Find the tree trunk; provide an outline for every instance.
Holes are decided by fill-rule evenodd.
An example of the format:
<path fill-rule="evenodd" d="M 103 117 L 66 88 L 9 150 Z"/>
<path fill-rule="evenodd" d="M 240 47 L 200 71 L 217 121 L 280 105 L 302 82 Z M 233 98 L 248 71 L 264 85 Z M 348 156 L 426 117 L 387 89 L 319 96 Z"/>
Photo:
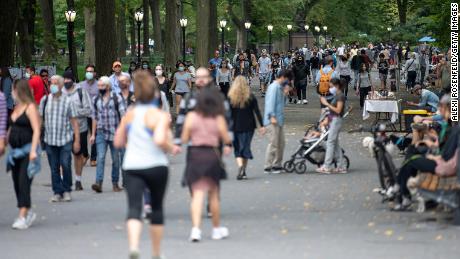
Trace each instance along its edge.
<path fill-rule="evenodd" d="M 41 13 L 43 20 L 44 33 L 43 36 L 43 43 L 44 47 L 43 51 L 43 58 L 46 60 L 54 59 L 57 53 L 56 36 L 53 7 L 53 0 L 40 0 L 40 5 Z"/>
<path fill-rule="evenodd" d="M 95 52 L 95 13 L 93 9 L 85 6 L 84 9 L 85 31 L 85 47 L 84 60 L 85 64 L 94 64 L 96 63 Z"/>
<path fill-rule="evenodd" d="M 30 39 L 29 45 L 30 47 L 30 51 L 32 55 L 35 55 L 36 52 L 35 47 L 35 29 L 36 9 L 36 0 L 29 0 L 28 8 L 29 8 L 28 26 L 28 30 Z"/>
<path fill-rule="evenodd" d="M 247 39 L 247 35 L 245 26 L 245 22 L 251 20 L 249 19 L 249 15 L 251 8 L 251 1 L 249 0 L 241 0 L 242 15 L 242 19 L 241 19 L 234 13 L 231 2 L 227 3 L 229 4 L 227 10 L 230 15 L 232 22 L 235 24 L 237 32 L 237 39 L 236 48 L 239 49 L 244 50 L 248 48 L 247 43 L 246 45 Z"/>
<path fill-rule="evenodd" d="M 71 68 L 74 75 L 76 81 L 78 82 L 78 77 L 77 60 L 77 56 L 75 43 L 74 23 L 68 25 L 68 31 L 71 27 L 72 29 L 72 35 L 68 35 L 72 37 L 73 37 L 72 44 L 72 46 L 69 46 L 69 55 L 71 55 L 72 61 L 72 66 Z M 75 10 L 75 5 L 74 0 L 67 0 L 67 8 L 70 10 Z"/>
<path fill-rule="evenodd" d="M 406 25 L 407 12 L 408 4 L 408 0 L 397 0 L 398 13 L 399 17 L 400 24 L 404 25 L 405 23 Z"/>
<path fill-rule="evenodd" d="M 125 16 L 126 10 L 126 5 L 127 5 L 125 1 L 122 1 L 120 5 L 120 9 L 118 13 L 117 22 L 117 27 L 118 31 L 117 35 L 117 39 L 118 47 L 117 45 L 118 52 L 118 56 L 121 57 L 125 57 L 126 55 L 127 38 L 126 37 L 126 14 Z"/>
<path fill-rule="evenodd" d="M 154 36 L 154 48 L 156 52 L 161 52 L 163 48 L 162 40 L 160 12 L 159 0 L 151 0 L 149 1 L 152 15 L 152 20 Z"/>
<path fill-rule="evenodd" d="M 100 75 L 111 75 L 112 62 L 116 59 L 116 41 L 115 37 L 116 33 L 115 23 L 113 22 L 115 19 L 115 7 L 112 0 L 96 0 L 96 19 L 95 23 L 96 57 L 96 66 Z"/>
<path fill-rule="evenodd" d="M 215 50 L 218 49 L 219 43 L 219 39 L 220 39 L 218 35 L 220 35 L 217 25 L 218 23 L 217 18 L 218 20 L 217 13 L 217 0 L 209 0 L 209 22 L 209 40 L 208 57 L 213 57 L 214 55 Z"/>
<path fill-rule="evenodd" d="M 149 4 L 149 0 L 143 0 L 143 10 L 144 14 L 143 19 L 143 56 L 148 58 L 150 54 L 149 43 L 149 9 L 150 5 Z"/>
<path fill-rule="evenodd" d="M 180 34 L 178 21 L 179 17 L 180 1 L 176 0 L 169 0 L 165 2 L 166 7 L 165 40 L 165 46 L 167 46 L 165 49 L 165 66 L 170 69 L 174 67 L 177 60 L 180 54 Z M 199 33 L 196 34 L 200 35 Z"/>
<path fill-rule="evenodd" d="M 196 22 L 197 32 L 196 32 L 199 37 L 197 37 L 196 48 L 196 62 L 197 66 L 201 67 L 202 66 L 207 67 L 209 56 L 210 58 L 209 52 L 210 48 L 212 51 L 215 46 L 210 46 L 210 34 L 211 30 L 210 19 L 210 4 L 211 0 L 197 0 L 197 20 Z M 217 31 L 215 34 L 217 35 Z"/>
<path fill-rule="evenodd" d="M 29 31 L 29 23 L 34 22 L 30 20 L 32 16 L 31 13 L 32 5 L 30 0 L 20 1 L 20 13 L 18 21 L 17 32 L 18 30 L 19 40 L 18 45 L 22 63 L 28 65 L 32 62 L 32 51 L 31 44 L 32 38 Z"/>
<path fill-rule="evenodd" d="M 14 51 L 15 43 L 14 45 L 15 33 L 17 25 L 19 10 L 19 2 L 16 0 L 2 0 L 2 4 L 0 10 L 0 48 L 1 52 L 0 59 L 0 66 L 12 66 L 14 63 L 14 57 L 15 49 Z"/>
<path fill-rule="evenodd" d="M 134 9 L 133 9 L 129 11 L 129 15 L 130 31 L 130 42 L 131 56 L 134 57 L 136 56 L 136 23 L 134 17 Z"/>

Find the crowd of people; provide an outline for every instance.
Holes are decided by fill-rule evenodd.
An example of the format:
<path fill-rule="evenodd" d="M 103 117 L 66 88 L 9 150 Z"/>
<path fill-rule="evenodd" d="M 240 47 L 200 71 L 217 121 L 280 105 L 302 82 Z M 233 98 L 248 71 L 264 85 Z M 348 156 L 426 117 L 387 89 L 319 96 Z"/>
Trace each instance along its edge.
<path fill-rule="evenodd" d="M 32 211 L 31 187 L 34 176 L 41 170 L 41 149 L 46 152 L 51 173 L 52 193 L 50 202 L 71 202 L 71 191 L 82 191 L 87 187 L 82 184 L 83 170 L 87 163 L 96 168 L 96 175 L 91 189 L 97 193 L 103 192 L 104 173 L 106 166 L 106 153 L 110 148 L 112 191 L 119 192 L 126 189 L 128 205 L 127 224 L 130 258 L 139 258 L 139 241 L 142 228 L 142 216 L 144 211 L 150 221 L 153 255 L 159 258 L 161 252 L 160 245 L 163 234 L 163 203 L 169 175 L 169 155 L 183 152 L 182 145 L 186 146 L 186 167 L 181 184 L 190 189 L 191 223 L 190 241 L 197 242 L 201 240 L 201 214 L 207 199 L 208 214 L 212 217 L 212 238 L 218 240 L 229 237 L 229 230 L 220 223 L 220 181 L 228 177 L 221 157 L 233 151 L 238 168 L 237 180 L 248 179 L 248 161 L 253 158 L 251 143 L 256 129 L 268 138 L 264 168 L 265 173 L 277 174 L 283 172 L 285 109 L 286 103 L 308 104 L 306 88 L 309 84 L 315 88 L 321 104 L 322 124 L 328 131 L 324 164 L 315 171 L 324 174 L 348 172 L 339 141 L 350 83 L 360 99 L 361 108 L 369 92 L 374 88 L 387 89 L 389 71 L 398 59 L 407 74 L 407 87 L 422 98 L 420 102 L 407 104 L 439 112 L 443 126 L 436 142 L 442 151 L 442 157 L 425 157 L 421 160 L 415 159 L 404 165 L 394 189 L 400 191 L 402 208 L 407 206 L 408 194 L 404 186 L 408 176 L 413 176 L 416 169 L 437 172 L 434 167 L 453 157 L 452 148 L 444 149 L 447 139 L 456 137 L 455 130 L 449 130 L 449 101 L 426 89 L 423 61 L 433 54 L 431 49 L 424 48 L 417 53 L 410 52 L 407 46 L 403 52 L 401 46 L 369 45 L 365 49 L 352 46 L 327 49 L 306 47 L 283 53 L 270 53 L 263 49 L 259 55 L 254 51 L 237 52 L 232 60 L 224 57 L 217 50 L 208 67 L 195 68 L 190 61 L 178 61 L 173 75 L 167 74 L 163 65 L 159 64 L 152 68 L 145 60 L 141 65 L 131 63 L 126 73 L 120 61 L 113 62 L 111 76 L 98 76 L 96 67 L 90 64 L 85 67 L 85 79 L 77 84 L 71 70 L 48 78 L 48 71 L 43 70 L 37 75 L 33 66 L 27 66 L 25 79 L 13 80 L 7 68 L 1 67 L 0 118 L 0 156 L 4 153 L 8 144 L 7 166 L 12 175 L 19 213 L 12 226 L 15 229 L 28 229 L 33 223 L 37 215 Z M 437 55 L 439 59 L 428 59 L 435 67 L 443 93 L 448 93 L 445 75 L 451 71 L 443 56 Z M 259 109 L 258 99 L 250 87 L 255 77 L 260 81 L 260 95 L 265 99 L 263 113 Z M 379 71 L 380 87 L 372 85 L 371 71 L 374 67 Z M 71 166 L 72 159 L 74 164 L 75 183 Z"/>

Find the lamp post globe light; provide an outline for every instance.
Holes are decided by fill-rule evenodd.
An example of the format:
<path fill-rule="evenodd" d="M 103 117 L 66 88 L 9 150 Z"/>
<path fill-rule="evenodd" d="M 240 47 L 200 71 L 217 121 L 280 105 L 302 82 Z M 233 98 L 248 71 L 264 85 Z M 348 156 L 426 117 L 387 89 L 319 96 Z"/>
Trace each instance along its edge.
<path fill-rule="evenodd" d="M 269 24 L 271 25 L 268 25 L 267 27 L 269 34 L 269 52 L 271 55 L 272 49 L 272 37 L 273 25 Z"/>
<path fill-rule="evenodd" d="M 72 9 L 68 9 L 70 10 L 65 11 L 65 16 L 67 23 L 67 39 L 68 43 L 69 59 L 69 67 L 71 68 L 74 78 L 76 78 L 77 73 L 76 68 L 76 64 L 73 63 L 75 57 L 73 57 L 73 37 L 74 23 L 76 16 L 76 11 Z"/>
<path fill-rule="evenodd" d="M 323 30 L 325 31 L 325 47 L 327 47 L 327 31 L 328 27 L 327 26 L 323 26 Z"/>
<path fill-rule="evenodd" d="M 185 63 L 186 55 L 186 49 L 185 45 L 186 37 L 186 27 L 188 23 L 188 20 L 186 18 L 182 18 L 179 20 L 182 31 L 182 58 Z"/>
<path fill-rule="evenodd" d="M 291 34 L 293 26 L 290 24 L 287 25 L 288 33 L 288 38 L 289 36 L 288 43 L 288 50 L 291 50 L 291 44 L 292 46 L 291 38 Z"/>
<path fill-rule="evenodd" d="M 319 26 L 315 26 L 315 28 L 314 28 L 316 32 L 316 45 L 319 46 L 319 38 L 320 28 Z"/>
<path fill-rule="evenodd" d="M 222 19 L 219 23 L 221 30 L 221 56 L 224 57 L 225 53 L 225 47 L 224 49 L 225 39 L 225 30 L 224 30 L 227 24 L 227 21 L 224 19 Z"/>
<path fill-rule="evenodd" d="M 389 34 L 388 35 L 389 41 L 391 41 L 391 34 L 392 28 L 391 27 L 387 27 L 387 30 Z"/>
<path fill-rule="evenodd" d="M 309 25 L 305 25 L 304 27 L 305 31 L 305 38 L 306 36 L 305 43 L 308 48 L 308 35 Z"/>
<path fill-rule="evenodd" d="M 138 32 L 138 37 L 137 52 L 138 66 L 142 65 L 141 64 L 141 59 L 140 42 L 141 41 L 140 30 L 144 14 L 142 11 L 143 10 L 137 10 L 135 13 L 135 21 L 137 22 Z"/>
<path fill-rule="evenodd" d="M 252 23 L 248 21 L 244 23 L 244 24 L 246 31 L 246 46 L 248 49 L 249 45 L 249 32 L 252 24 L 250 24 Z"/>

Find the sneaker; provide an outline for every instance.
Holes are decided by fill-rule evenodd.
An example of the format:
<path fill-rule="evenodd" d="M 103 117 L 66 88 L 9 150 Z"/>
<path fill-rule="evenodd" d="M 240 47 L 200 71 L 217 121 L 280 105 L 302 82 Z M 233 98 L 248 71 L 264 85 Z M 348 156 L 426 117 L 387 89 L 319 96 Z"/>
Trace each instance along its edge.
<path fill-rule="evenodd" d="M 302 104 L 308 104 L 308 100 L 304 99 L 302 102 Z"/>
<path fill-rule="evenodd" d="M 326 168 L 322 166 L 323 167 L 318 168 L 315 170 L 317 173 L 324 174 L 329 174 L 331 173 L 331 169 L 327 168 Z"/>
<path fill-rule="evenodd" d="M 243 171 L 242 179 L 245 180 L 249 179 L 248 178 L 246 174 L 246 171 Z"/>
<path fill-rule="evenodd" d="M 303 101 L 299 100 L 298 99 L 297 104 L 302 104 L 302 102 Z"/>
<path fill-rule="evenodd" d="M 213 228 L 212 235 L 212 239 L 215 240 L 219 240 L 227 238 L 229 236 L 229 232 L 228 228 L 224 227 L 219 227 L 217 228 Z"/>
<path fill-rule="evenodd" d="M 82 191 L 83 189 L 81 182 L 82 181 L 76 181 L 75 184 L 75 191 Z"/>
<path fill-rule="evenodd" d="M 68 202 L 72 201 L 72 200 L 70 192 L 64 192 L 63 197 L 63 201 Z"/>
<path fill-rule="evenodd" d="M 27 227 L 30 227 L 32 225 L 36 218 L 36 213 L 29 211 L 27 215 L 25 220 L 26 220 Z"/>
<path fill-rule="evenodd" d="M 333 171 L 336 173 L 341 174 L 347 174 L 348 172 L 346 168 L 337 168 Z"/>
<path fill-rule="evenodd" d="M 265 168 L 264 171 L 265 174 L 270 174 L 272 172 L 272 168 Z"/>
<path fill-rule="evenodd" d="M 62 196 L 59 194 L 55 194 L 51 197 L 50 202 L 61 202 L 62 200 Z"/>
<path fill-rule="evenodd" d="M 197 242 L 201 241 L 201 230 L 197 228 L 196 229 L 195 227 L 191 229 L 191 232 L 189 240 L 192 242 Z"/>
<path fill-rule="evenodd" d="M 273 167 L 271 171 L 272 174 L 278 174 L 282 173 L 284 169 L 280 167 Z"/>
<path fill-rule="evenodd" d="M 238 180 L 242 180 L 243 178 L 243 168 L 241 167 L 240 166 L 238 174 L 236 178 Z"/>
<path fill-rule="evenodd" d="M 21 218 L 17 218 L 13 224 L 12 227 L 14 229 L 20 230 L 24 230 L 28 228 L 28 226 L 25 218 L 23 217 L 19 217 Z"/>

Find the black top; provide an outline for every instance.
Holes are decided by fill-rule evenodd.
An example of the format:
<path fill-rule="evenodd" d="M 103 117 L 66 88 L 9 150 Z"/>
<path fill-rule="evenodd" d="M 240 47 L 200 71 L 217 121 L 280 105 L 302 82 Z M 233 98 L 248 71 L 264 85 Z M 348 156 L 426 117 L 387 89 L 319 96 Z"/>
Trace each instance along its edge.
<path fill-rule="evenodd" d="M 311 69 L 318 69 L 320 68 L 319 63 L 319 58 L 317 57 L 311 57 L 310 61 L 311 67 Z"/>
<path fill-rule="evenodd" d="M 26 114 L 27 107 L 26 110 L 15 120 L 17 121 L 12 121 L 11 116 L 10 119 L 10 127 L 9 144 L 10 144 L 12 148 L 19 148 L 23 146 L 32 142 L 33 130 L 29 119 Z"/>
<path fill-rule="evenodd" d="M 256 116 L 260 125 L 263 125 L 262 118 L 258 105 L 256 97 L 252 93 L 248 103 L 245 108 L 239 108 L 232 105 L 231 108 L 233 123 L 233 132 L 243 132 L 252 131 L 257 127 L 255 119 Z"/>
<path fill-rule="evenodd" d="M 293 67 L 292 69 L 294 74 L 294 81 L 296 86 L 298 86 L 298 84 L 305 84 L 306 86 L 306 82 L 309 73 L 308 68 L 304 63 L 298 64 L 300 63 L 296 63 Z"/>
<path fill-rule="evenodd" d="M 170 89 L 169 81 L 166 77 L 164 81 L 161 85 L 160 83 L 159 86 L 160 90 L 164 92 L 165 94 L 169 94 L 169 87 Z"/>
<path fill-rule="evenodd" d="M 238 60 L 235 65 L 235 77 L 239 75 L 244 76 L 248 76 L 249 74 L 249 62 L 245 61 L 243 63 L 243 67 L 241 67 L 241 61 Z"/>
<path fill-rule="evenodd" d="M 388 74 L 388 69 L 389 65 L 387 60 L 381 60 L 383 61 L 379 61 L 378 65 L 379 73 L 384 74 Z"/>
<path fill-rule="evenodd" d="M 342 117 L 344 115 L 345 107 L 345 101 L 346 99 L 344 94 L 342 93 L 337 93 L 334 97 L 331 102 L 331 106 L 332 105 L 336 107 L 337 107 L 337 103 L 340 101 L 344 103 L 343 104 L 342 110 L 339 115 L 331 110 L 330 112 L 332 115 Z"/>

